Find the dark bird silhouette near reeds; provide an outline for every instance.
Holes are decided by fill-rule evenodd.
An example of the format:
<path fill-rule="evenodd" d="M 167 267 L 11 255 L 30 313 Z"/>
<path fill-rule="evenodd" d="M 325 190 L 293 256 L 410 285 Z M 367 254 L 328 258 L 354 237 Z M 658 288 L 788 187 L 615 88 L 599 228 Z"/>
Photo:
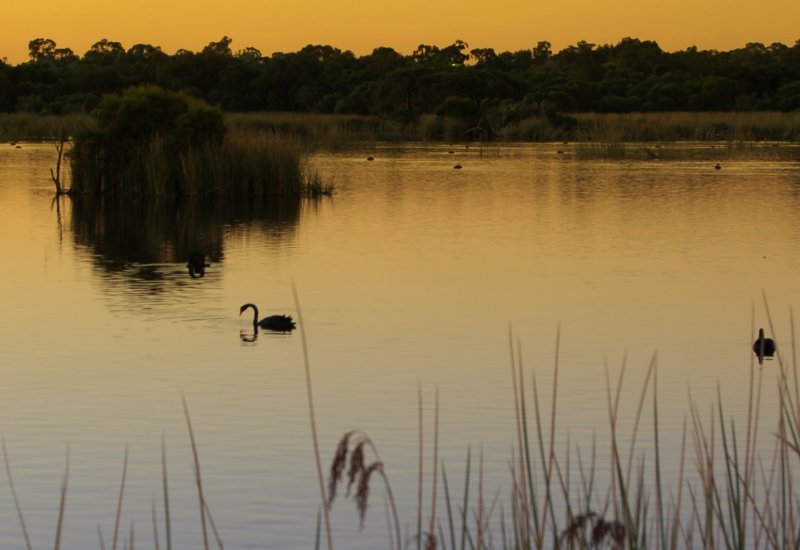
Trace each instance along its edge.
<path fill-rule="evenodd" d="M 715 170 L 721 170 L 722 166 L 718 163 L 714 166 Z"/>
<path fill-rule="evenodd" d="M 199 252 L 193 252 L 190 256 L 187 265 L 189 275 L 193 278 L 199 278 L 204 277 L 206 268 L 211 266 L 206 262 L 205 255 Z"/>
<path fill-rule="evenodd" d="M 240 317 L 246 309 L 253 308 L 253 324 L 255 331 L 259 328 L 277 332 L 289 332 L 297 327 L 291 316 L 279 314 L 265 317 L 259 320 L 258 317 L 259 312 L 257 306 L 251 303 L 247 303 L 240 307 Z"/>
<path fill-rule="evenodd" d="M 760 327 L 758 336 L 753 345 L 753 350 L 758 358 L 759 364 L 763 364 L 764 357 L 771 358 L 775 355 L 776 347 L 774 340 L 770 338 L 765 338 L 764 329 Z"/>

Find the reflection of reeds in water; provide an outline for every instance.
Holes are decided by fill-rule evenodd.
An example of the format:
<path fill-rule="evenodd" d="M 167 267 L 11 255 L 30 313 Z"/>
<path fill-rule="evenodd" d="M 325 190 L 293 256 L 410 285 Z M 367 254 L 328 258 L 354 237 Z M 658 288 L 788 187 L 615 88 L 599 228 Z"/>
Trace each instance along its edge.
<path fill-rule="evenodd" d="M 154 202 L 132 199 L 128 200 L 83 198 L 71 203 L 72 230 L 76 244 L 92 248 L 104 268 L 112 270 L 135 263 L 176 263 L 183 266 L 193 252 L 201 249 L 212 262 L 218 262 L 223 254 L 223 228 L 254 228 L 263 230 L 271 239 L 284 240 L 291 237 L 299 222 L 301 210 L 301 197 L 273 197 L 266 201 L 252 201 L 230 197 L 217 200 L 191 199 L 182 200 L 166 199 Z"/>

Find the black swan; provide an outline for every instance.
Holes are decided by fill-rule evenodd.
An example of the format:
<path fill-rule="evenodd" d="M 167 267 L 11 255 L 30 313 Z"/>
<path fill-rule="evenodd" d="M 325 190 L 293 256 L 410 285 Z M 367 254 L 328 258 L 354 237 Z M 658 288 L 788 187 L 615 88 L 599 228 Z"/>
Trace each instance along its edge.
<path fill-rule="evenodd" d="M 211 265 L 206 262 L 204 253 L 195 252 L 190 255 L 187 265 L 189 275 L 193 278 L 203 277 L 205 274 L 205 269 Z"/>
<path fill-rule="evenodd" d="M 770 338 L 765 338 L 764 329 L 760 327 L 758 339 L 753 343 L 753 351 L 757 356 L 760 364 L 762 364 L 764 357 L 770 358 L 774 356 L 776 350 L 776 346 L 774 340 Z"/>
<path fill-rule="evenodd" d="M 258 321 L 258 309 L 256 305 L 248 302 L 240 307 L 240 316 L 246 309 L 251 308 L 254 310 L 253 323 L 254 327 L 259 327 L 268 330 L 282 332 L 289 332 L 296 328 L 296 325 L 291 316 L 285 315 L 274 315 L 268 316 Z"/>

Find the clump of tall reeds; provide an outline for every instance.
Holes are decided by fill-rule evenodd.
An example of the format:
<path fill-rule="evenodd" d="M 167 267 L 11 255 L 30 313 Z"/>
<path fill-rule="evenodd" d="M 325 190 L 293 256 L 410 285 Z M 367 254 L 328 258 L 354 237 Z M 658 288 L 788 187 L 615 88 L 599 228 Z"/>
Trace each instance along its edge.
<path fill-rule="evenodd" d="M 630 113 L 575 113 L 571 115 L 578 121 L 579 125 L 574 139 L 607 142 L 611 141 L 648 142 L 687 140 L 698 141 L 800 141 L 800 114 L 793 113 L 752 111 L 750 112 L 652 112 Z"/>
<path fill-rule="evenodd" d="M 305 173 L 301 149 L 293 140 L 282 138 L 273 133 L 242 130 L 227 131 L 222 112 L 184 94 L 168 92 L 155 87 L 144 87 L 128 90 L 122 95 L 105 96 L 94 114 L 98 127 L 77 134 L 70 156 L 72 167 L 72 194 L 115 196 L 224 196 L 263 197 L 271 195 L 301 195 L 304 189 Z"/>
<path fill-rule="evenodd" d="M 390 139 L 395 136 L 390 123 L 375 116 L 348 114 L 332 114 L 289 112 L 262 112 L 258 113 L 227 113 L 224 118 L 229 130 L 239 130 L 247 132 L 272 134 L 293 140 L 311 148 L 339 149 L 346 148 L 359 142 Z"/>
<path fill-rule="evenodd" d="M 29 113 L 0 113 L 0 141 L 47 141 L 58 140 L 60 135 L 68 138 L 86 129 L 94 126 L 95 122 L 88 114 L 48 115 Z"/>

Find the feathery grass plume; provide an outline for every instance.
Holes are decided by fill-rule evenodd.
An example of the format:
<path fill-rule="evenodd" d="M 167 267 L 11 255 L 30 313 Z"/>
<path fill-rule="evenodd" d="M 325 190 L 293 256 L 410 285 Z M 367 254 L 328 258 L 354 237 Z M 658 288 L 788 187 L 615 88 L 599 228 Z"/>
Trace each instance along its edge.
<path fill-rule="evenodd" d="M 364 452 L 364 446 L 366 442 L 362 440 L 354 448 L 350 455 L 350 465 L 348 469 L 348 484 L 346 492 L 346 496 L 349 497 L 350 495 L 352 485 L 362 476 L 365 469 Z"/>
<path fill-rule="evenodd" d="M 355 498 L 356 505 L 360 518 L 360 528 L 363 529 L 368 506 L 369 488 L 369 481 L 373 472 L 378 471 L 383 474 L 383 464 L 380 462 L 374 462 L 368 467 L 362 470 L 357 487 Z"/>
<path fill-rule="evenodd" d="M 32 550 L 30 539 L 28 534 L 21 507 L 15 488 L 12 476 L 9 458 L 8 457 L 5 440 L 3 436 L 0 440 L 2 444 L 3 455 L 9 486 L 15 506 L 22 530 L 26 545 L 27 550 Z"/>
<path fill-rule="evenodd" d="M 368 502 L 369 490 L 369 482 L 373 473 L 377 472 L 383 480 L 389 504 L 391 508 L 394 522 L 394 530 L 396 541 L 396 548 L 402 548 L 401 533 L 398 514 L 391 487 L 377 448 L 367 434 L 358 430 L 351 430 L 339 442 L 331 467 L 329 478 L 329 485 L 335 494 L 336 487 L 341 478 L 341 473 L 344 468 L 343 464 L 349 456 L 349 464 L 347 468 L 348 485 L 345 496 L 350 497 L 352 486 L 355 485 L 355 492 L 353 496 L 360 519 L 360 528 L 363 529 Z M 365 449 L 368 448 L 375 457 L 374 461 L 367 465 Z M 346 441 L 346 446 L 341 445 Z"/>
<path fill-rule="evenodd" d="M 336 496 L 337 486 L 340 481 L 346 465 L 346 461 L 350 436 L 353 434 L 353 430 L 344 434 L 339 443 L 331 464 L 328 487 L 329 491 L 328 500 L 328 506 L 331 507 Z"/>
<path fill-rule="evenodd" d="M 607 544 L 615 548 L 623 548 L 626 536 L 624 525 L 617 521 L 609 521 L 591 510 L 583 514 L 576 516 L 573 520 L 561 533 L 558 540 L 573 545 L 583 546 L 588 545 L 597 548 Z"/>

